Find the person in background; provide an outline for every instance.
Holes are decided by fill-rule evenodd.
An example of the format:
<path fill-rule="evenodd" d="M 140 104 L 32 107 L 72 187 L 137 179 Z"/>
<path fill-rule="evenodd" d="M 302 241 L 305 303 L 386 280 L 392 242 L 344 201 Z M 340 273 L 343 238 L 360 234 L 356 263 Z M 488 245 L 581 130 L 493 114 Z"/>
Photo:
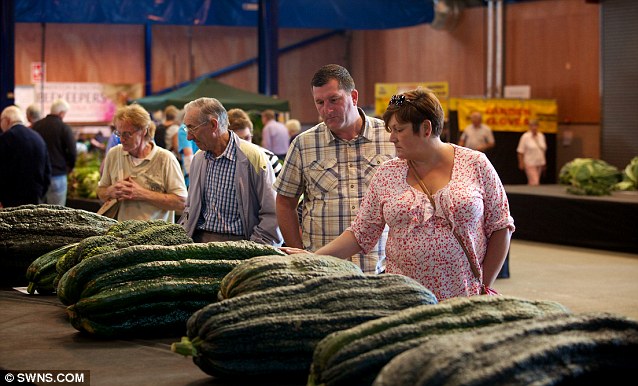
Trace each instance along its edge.
<path fill-rule="evenodd" d="M 274 184 L 277 193 L 277 215 L 286 246 L 316 251 L 340 235 L 355 217 L 360 208 L 360 203 L 377 168 L 384 162 L 394 157 L 395 151 L 381 120 L 366 116 L 362 109 L 357 107 L 358 95 L 354 81 L 347 69 L 335 64 L 329 64 L 320 68 L 314 75 L 310 83 L 314 103 L 323 122 L 297 136 L 292 142 L 281 173 Z M 365 272 L 381 273 L 384 269 L 385 233 L 379 239 L 379 243 L 364 254 L 353 253 L 351 260 Z M 300 228 L 297 212 L 298 201 L 303 194 L 303 220 Z"/>
<path fill-rule="evenodd" d="M 179 130 L 176 137 L 178 142 L 177 147 L 179 154 L 179 158 L 182 168 L 185 180 L 186 186 L 189 187 L 190 181 L 189 174 L 193 156 L 199 150 L 195 142 L 187 138 L 188 132 L 187 134 L 186 126 L 181 122 Z M 178 121 L 183 122 L 184 111 L 182 109 L 180 113 L 181 117 Z"/>
<path fill-rule="evenodd" d="M 156 127 L 156 132 L 157 134 L 157 130 L 164 120 L 164 111 L 160 109 L 155 111 L 151 113 L 151 118 L 154 123 L 155 123 Z M 122 106 L 127 105 L 129 104 L 127 103 L 122 105 Z"/>
<path fill-rule="evenodd" d="M 318 249 L 316 253 L 346 258 L 361 250 L 366 251 L 372 249 L 387 223 L 390 229 L 386 250 L 386 273 L 401 274 L 415 279 L 433 292 L 439 301 L 453 297 L 478 295 L 493 284 L 506 257 L 514 226 L 504 188 L 494 168 L 484 153 L 440 141 L 440 136 L 444 123 L 444 112 L 434 92 L 416 89 L 392 97 L 383 118 L 398 157 L 383 164 L 375 174 L 355 219 L 345 232 L 324 247 Z M 470 258 L 478 268 L 480 279 L 474 276 Z M 303 251 L 287 249 L 288 253 L 299 253 Z"/>
<path fill-rule="evenodd" d="M 281 236 L 277 223 L 275 208 L 275 193 L 273 189 L 274 173 L 263 152 L 254 144 L 240 140 L 238 136 L 228 129 L 228 114 L 223 105 L 215 98 L 200 98 L 185 105 L 185 114 L 183 122 L 188 133 L 188 139 L 195 141 L 200 150 L 195 155 L 191 164 L 189 193 L 185 208 L 179 222 L 196 242 L 247 240 L 269 245 L 281 245 Z"/>
<path fill-rule="evenodd" d="M 241 119 L 239 118 L 246 119 L 250 121 L 251 121 L 250 128 L 251 126 L 251 134 L 254 127 L 249 115 L 246 111 L 240 108 L 232 108 L 227 111 L 228 119 L 229 119 L 229 123 L 236 119 Z"/>
<path fill-rule="evenodd" d="M 164 115 L 165 113 L 166 120 L 165 124 L 167 124 L 170 118 L 171 125 L 167 125 L 165 142 L 168 150 L 174 153 L 179 160 L 178 141 L 178 136 L 177 136 L 181 122 L 180 118 L 184 116 L 181 111 L 174 106 L 168 106 L 165 110 Z"/>
<path fill-rule="evenodd" d="M 41 111 L 39 107 L 35 104 L 32 104 L 27 107 L 26 112 L 26 116 L 27 120 L 29 123 L 29 127 L 33 127 L 34 123 L 41 119 Z"/>
<path fill-rule="evenodd" d="M 459 142 L 459 145 L 483 152 L 487 151 L 495 146 L 494 136 L 490 127 L 482 123 L 482 114 L 477 111 L 473 111 L 470 116 L 471 124 L 466 127 L 461 135 Z"/>
<path fill-rule="evenodd" d="M 110 149 L 120 144 L 120 139 L 116 133 L 116 129 L 114 124 L 110 124 L 112 125 L 109 125 L 110 130 L 110 134 L 105 146 L 104 153 L 104 157 L 101 162 L 100 167 L 100 175 L 102 175 L 104 167 L 104 160 Z"/>
<path fill-rule="evenodd" d="M 525 171 L 528 181 L 528 185 L 535 186 L 540 184 L 540 177 L 546 166 L 546 159 L 545 155 L 547 148 L 545 137 L 543 133 L 538 131 L 539 123 L 537 119 L 530 119 L 528 126 L 528 131 L 523 134 L 520 139 L 517 148 L 518 165 L 519 169 Z"/>
<path fill-rule="evenodd" d="M 299 120 L 295 119 L 290 119 L 286 121 L 285 125 L 288 130 L 290 143 L 301 131 L 301 124 Z"/>
<path fill-rule="evenodd" d="M 0 179 L 2 186 L 0 190 L 0 208 L 42 203 L 50 183 L 51 173 L 50 161 L 46 144 L 39 134 L 25 126 L 21 110 L 15 106 L 9 106 L 4 109 L 0 115 L 0 167 Z"/>
<path fill-rule="evenodd" d="M 239 138 L 252 143 L 253 133 L 253 125 L 247 113 L 241 109 L 236 108 L 228 111 L 229 123 L 229 129 L 239 136 Z M 282 164 L 279 162 L 279 158 L 273 153 L 271 151 L 260 146 L 260 149 L 265 153 L 272 168 L 276 178 L 279 174 L 282 168 Z"/>
<path fill-rule="evenodd" d="M 49 115 L 33 124 L 33 129 L 41 135 L 47 145 L 51 164 L 52 175 L 51 182 L 45 198 L 45 203 L 64 206 L 66 204 L 67 188 L 67 175 L 74 169 L 77 157 L 76 141 L 75 136 L 70 126 L 63 122 L 65 116 L 69 109 L 69 104 L 63 99 L 57 99 L 52 103 Z"/>
<path fill-rule="evenodd" d="M 266 110 L 261 113 L 261 119 L 263 124 L 262 133 L 262 141 L 261 146 L 269 150 L 279 158 L 284 159 L 288 150 L 290 141 L 289 139 L 288 130 L 285 125 L 279 122 L 275 118 L 275 112 L 272 110 Z"/>
<path fill-rule="evenodd" d="M 108 140 L 105 147 L 105 154 L 107 154 L 111 148 L 121 143 L 120 139 L 116 132 L 115 124 L 111 124 L 109 127 L 111 132 Z"/>
<path fill-rule="evenodd" d="M 90 147 L 89 150 L 91 151 L 95 151 L 104 152 L 106 148 L 106 143 L 108 142 L 109 138 L 104 136 L 104 135 L 100 129 L 95 135 L 89 138 Z"/>
<path fill-rule="evenodd" d="M 140 105 L 134 104 L 117 109 L 114 119 L 116 129 L 115 134 L 120 137 L 121 144 L 111 148 L 104 161 L 104 170 L 98 185 L 98 197 L 103 201 L 115 199 L 121 202 L 117 218 L 118 221 L 133 219 L 144 220 L 152 220 L 157 219 L 171 222 L 175 221 L 175 211 L 183 210 L 187 195 L 187 191 L 179 163 L 172 153 L 158 146 L 153 142 L 155 127 L 148 112 Z"/>
<path fill-rule="evenodd" d="M 161 124 L 157 125 L 156 131 L 154 136 L 154 140 L 157 145 L 170 151 L 172 151 L 174 134 L 177 134 L 179 128 L 179 124 L 176 120 L 180 111 L 174 105 L 169 105 L 164 110 L 163 115 L 164 119 Z"/>

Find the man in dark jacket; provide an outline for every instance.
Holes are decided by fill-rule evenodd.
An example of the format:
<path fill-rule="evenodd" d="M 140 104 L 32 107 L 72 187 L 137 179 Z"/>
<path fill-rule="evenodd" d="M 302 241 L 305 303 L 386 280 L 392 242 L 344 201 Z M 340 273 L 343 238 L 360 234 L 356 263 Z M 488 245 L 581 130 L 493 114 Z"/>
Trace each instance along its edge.
<path fill-rule="evenodd" d="M 51 170 L 47 146 L 39 134 L 24 125 L 21 111 L 15 106 L 9 106 L 3 110 L 0 116 L 0 126 L 2 133 L 0 137 L 0 207 L 9 207 L 30 204 L 37 204 L 42 203 L 50 183 Z"/>
<path fill-rule="evenodd" d="M 69 109 L 69 105 L 64 99 L 59 99 L 54 101 L 51 107 L 51 113 L 44 118 L 38 121 L 33 125 L 33 129 L 41 135 L 47 145 L 51 164 L 52 175 L 51 184 L 46 195 L 45 202 L 49 204 L 62 205 L 66 205 L 67 183 L 67 174 L 71 172 L 75 165 L 77 153 L 76 146 L 76 141 L 71 128 L 63 122 L 64 117 Z"/>

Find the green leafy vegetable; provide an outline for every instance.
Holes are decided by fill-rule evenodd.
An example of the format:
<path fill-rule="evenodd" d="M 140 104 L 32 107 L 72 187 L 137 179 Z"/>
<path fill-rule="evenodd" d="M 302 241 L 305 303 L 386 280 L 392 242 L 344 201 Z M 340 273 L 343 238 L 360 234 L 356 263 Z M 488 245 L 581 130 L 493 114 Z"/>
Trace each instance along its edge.
<path fill-rule="evenodd" d="M 97 199 L 97 188 L 100 177 L 99 169 L 101 161 L 100 155 L 96 153 L 79 153 L 75 168 L 68 176 L 68 196 L 74 198 L 80 198 Z"/>
<path fill-rule="evenodd" d="M 560 184 L 569 185 L 566 192 L 579 195 L 609 195 L 621 178 L 621 173 L 615 166 L 611 165 L 604 161 L 590 158 L 576 158 L 563 166 L 560 171 L 559 176 L 559 180 Z"/>
<path fill-rule="evenodd" d="M 615 187 L 616 190 L 621 190 L 625 191 L 630 190 L 638 190 L 638 156 L 636 156 L 628 163 L 624 170 L 622 174 L 622 181 L 616 184 Z"/>

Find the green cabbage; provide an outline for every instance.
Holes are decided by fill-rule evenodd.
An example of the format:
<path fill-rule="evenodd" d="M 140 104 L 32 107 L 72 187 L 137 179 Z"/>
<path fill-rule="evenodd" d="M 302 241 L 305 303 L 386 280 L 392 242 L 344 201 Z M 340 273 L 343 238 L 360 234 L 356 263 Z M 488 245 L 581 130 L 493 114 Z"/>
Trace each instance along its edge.
<path fill-rule="evenodd" d="M 624 170 L 622 174 L 622 181 L 616 184 L 615 187 L 616 190 L 624 190 L 622 191 L 631 190 L 638 190 L 638 156 L 636 156 L 628 163 Z"/>
<path fill-rule="evenodd" d="M 579 195 L 609 195 L 621 178 L 621 173 L 615 166 L 611 165 L 604 161 L 590 158 L 577 158 L 563 165 L 559 173 L 559 184 L 568 185 L 566 192 Z"/>

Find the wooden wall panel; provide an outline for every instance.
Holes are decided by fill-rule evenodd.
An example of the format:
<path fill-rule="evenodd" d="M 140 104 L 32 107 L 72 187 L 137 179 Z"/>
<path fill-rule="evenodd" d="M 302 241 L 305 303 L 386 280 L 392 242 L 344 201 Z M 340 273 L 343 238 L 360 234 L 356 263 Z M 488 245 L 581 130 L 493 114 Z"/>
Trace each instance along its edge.
<path fill-rule="evenodd" d="M 257 30 L 249 28 L 157 26 L 153 30 L 153 90 L 158 91 L 211 72 L 217 71 L 247 60 L 258 58 L 258 43 Z M 317 68 L 324 64 L 336 62 L 344 64 L 346 38 L 338 34 L 317 43 L 279 55 L 279 97 L 290 100 L 291 116 L 309 124 L 317 121 L 317 114 L 310 92 L 310 80 Z M 224 83 L 249 91 L 258 92 L 259 78 L 257 63 L 229 73 L 217 78 Z M 324 30 L 299 30 L 281 29 L 279 35 L 279 47 L 284 48 L 330 31 Z M 189 43 L 192 47 L 192 56 L 189 60 Z"/>
<path fill-rule="evenodd" d="M 152 73 L 153 91 L 159 91 L 212 72 L 217 71 L 256 56 L 257 52 L 257 45 L 256 32 L 251 28 L 198 26 L 194 27 L 176 26 L 153 26 L 153 69 Z M 217 79 L 231 85 L 252 91 L 256 91 L 256 66 L 223 76 Z"/>
<path fill-rule="evenodd" d="M 365 31 L 355 32 L 353 46 L 356 53 L 353 57 L 355 72 L 363 102 L 370 105 L 374 104 L 374 84 L 380 82 L 428 82 L 445 81 L 449 82 L 451 96 L 481 96 L 485 94 L 485 48 L 484 29 L 482 19 L 485 12 L 484 7 L 466 9 L 453 31 L 437 30 L 428 25 L 399 29 L 380 31 Z"/>
<path fill-rule="evenodd" d="M 132 83 L 144 83 L 143 27 L 133 25 L 99 25 L 77 24 L 45 24 L 45 57 L 47 82 L 94 82 L 127 84 Z M 16 28 L 16 85 L 30 83 L 30 64 L 41 60 L 41 43 L 42 25 L 35 23 L 17 23 Z"/>
<path fill-rule="evenodd" d="M 429 25 L 390 30 L 357 31 L 334 37 L 280 56 L 279 61 L 279 97 L 290 100 L 292 109 L 291 115 L 305 123 L 316 123 L 317 115 L 310 93 L 309 82 L 316 69 L 325 63 L 339 63 L 350 68 L 360 93 L 360 103 L 365 106 L 372 106 L 374 101 L 374 83 L 379 82 L 449 81 L 451 97 L 485 95 L 486 7 L 472 7 L 464 11 L 455 28 L 448 30 L 435 30 Z M 505 84 L 530 84 L 533 98 L 554 98 L 558 100 L 560 120 L 598 124 L 600 120 L 599 64 L 600 30 L 599 24 L 600 6 L 581 0 L 526 1 L 506 6 Z M 46 47 L 47 81 L 59 81 L 118 83 L 144 83 L 144 27 L 135 25 L 46 24 Z M 152 88 L 156 91 L 257 56 L 257 30 L 252 28 L 153 26 Z M 17 23 L 16 28 L 16 84 L 28 84 L 30 80 L 30 63 L 40 60 L 41 24 Z M 254 65 L 218 78 L 231 85 L 256 92 L 258 88 L 258 67 Z M 284 47 L 327 31 L 322 30 L 280 29 L 279 46 Z M 194 55 L 189 59 L 189 44 Z"/>
<path fill-rule="evenodd" d="M 320 67 L 326 64 L 334 63 L 346 66 L 348 65 L 348 35 L 334 35 L 314 44 L 305 46 L 279 56 L 279 93 L 281 97 L 289 100 L 291 108 L 291 118 L 295 118 L 306 124 L 315 124 L 318 120 L 318 114 L 314 104 L 310 86 L 313 75 Z M 285 47 L 330 32 L 326 30 L 293 30 L 281 29 L 279 43 L 280 47 Z"/>
<path fill-rule="evenodd" d="M 580 0 L 526 2 L 507 7 L 506 20 L 506 84 L 519 85 L 531 85 L 532 97 L 554 99 L 558 101 L 560 122 L 591 123 L 600 123 L 600 72 L 599 68 L 600 52 L 600 6 Z"/>

